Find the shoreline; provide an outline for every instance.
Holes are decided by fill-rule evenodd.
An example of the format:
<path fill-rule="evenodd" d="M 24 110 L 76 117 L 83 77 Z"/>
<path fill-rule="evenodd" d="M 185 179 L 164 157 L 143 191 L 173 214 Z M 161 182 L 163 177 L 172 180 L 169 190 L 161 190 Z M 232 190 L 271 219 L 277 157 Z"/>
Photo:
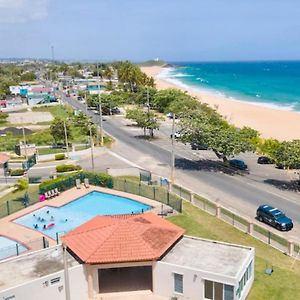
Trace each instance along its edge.
<path fill-rule="evenodd" d="M 281 141 L 286 140 L 300 139 L 300 113 L 293 111 L 284 109 L 280 109 L 276 107 L 271 107 L 267 104 L 250 102 L 237 99 L 228 98 L 222 95 L 194 87 L 168 80 L 160 76 L 166 68 L 154 66 L 152 67 L 143 67 L 140 69 L 149 76 L 154 77 L 157 89 L 176 88 L 187 92 L 191 95 L 196 97 L 200 102 L 207 103 L 210 107 L 214 108 L 231 123 L 239 127 L 246 126 L 250 127 L 259 131 L 262 137 L 267 138 L 275 138 Z"/>

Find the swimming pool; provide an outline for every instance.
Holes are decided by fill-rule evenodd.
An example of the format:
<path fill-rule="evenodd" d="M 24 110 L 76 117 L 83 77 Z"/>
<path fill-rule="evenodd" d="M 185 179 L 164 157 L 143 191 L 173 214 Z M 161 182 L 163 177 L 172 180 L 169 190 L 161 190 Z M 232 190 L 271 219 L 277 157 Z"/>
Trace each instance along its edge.
<path fill-rule="evenodd" d="M 112 215 L 138 213 L 151 209 L 153 207 L 131 199 L 114 195 L 93 191 L 65 205 L 58 208 L 46 206 L 26 215 L 14 220 L 15 223 L 20 224 L 29 228 L 37 230 L 46 235 L 54 239 L 56 239 L 57 234 L 63 234 L 68 232 L 98 215 Z"/>
<path fill-rule="evenodd" d="M 0 260 L 13 256 L 15 256 L 27 250 L 25 247 L 14 240 L 8 238 L 3 236 L 0 236 Z"/>

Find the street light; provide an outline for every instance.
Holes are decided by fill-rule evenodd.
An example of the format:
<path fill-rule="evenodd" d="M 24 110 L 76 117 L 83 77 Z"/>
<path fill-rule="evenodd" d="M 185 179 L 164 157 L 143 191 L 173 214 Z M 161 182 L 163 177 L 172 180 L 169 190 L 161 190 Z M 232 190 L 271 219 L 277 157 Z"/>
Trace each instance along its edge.
<path fill-rule="evenodd" d="M 175 151 L 174 147 L 175 139 L 175 113 L 173 113 L 172 116 L 172 131 L 171 148 L 171 187 L 175 182 Z"/>
<path fill-rule="evenodd" d="M 102 105 L 100 91 L 100 81 L 99 70 L 99 66 L 97 62 L 97 69 L 98 85 L 98 101 L 99 117 L 100 133 L 100 145 L 102 148 L 103 144 L 103 126 L 102 109 Z"/>
<path fill-rule="evenodd" d="M 91 157 L 92 169 L 93 173 L 95 171 L 94 160 L 94 143 L 92 133 L 92 127 L 90 123 L 89 125 L 90 140 L 91 152 Z"/>

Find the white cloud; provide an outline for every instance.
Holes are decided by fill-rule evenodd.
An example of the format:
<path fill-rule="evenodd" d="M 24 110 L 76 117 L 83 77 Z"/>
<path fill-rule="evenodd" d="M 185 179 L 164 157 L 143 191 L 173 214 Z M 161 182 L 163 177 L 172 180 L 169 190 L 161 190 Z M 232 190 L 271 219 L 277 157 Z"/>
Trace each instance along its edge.
<path fill-rule="evenodd" d="M 37 20 L 45 18 L 47 15 L 47 8 L 48 0 L 0 0 L 0 23 L 15 23 L 26 22 L 32 20 Z"/>

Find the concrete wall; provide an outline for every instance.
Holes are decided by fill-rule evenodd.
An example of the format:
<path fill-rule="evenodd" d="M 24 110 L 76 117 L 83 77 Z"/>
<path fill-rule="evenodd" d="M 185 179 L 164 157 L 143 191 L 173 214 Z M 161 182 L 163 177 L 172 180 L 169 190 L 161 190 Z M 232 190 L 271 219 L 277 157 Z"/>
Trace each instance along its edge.
<path fill-rule="evenodd" d="M 239 299 L 235 296 L 236 294 L 236 290 L 239 282 L 238 278 L 228 277 L 217 274 L 203 272 L 186 267 L 179 266 L 163 262 L 156 262 L 153 268 L 153 292 L 158 295 L 165 297 L 177 297 L 178 299 L 182 299 L 199 300 L 204 299 L 204 279 L 209 280 L 233 286 L 234 288 L 234 299 Z M 183 274 L 183 294 L 179 294 L 174 291 L 174 273 Z M 249 280 L 242 293 L 240 300 L 244 300 L 249 292 L 253 282 L 254 275 L 254 271 L 253 271 L 251 280 Z M 241 271 L 245 270 L 248 266 L 246 265 Z M 253 264 L 254 267 L 254 261 Z"/>
<path fill-rule="evenodd" d="M 34 280 L 7 290 L 0 293 L 0 299 L 7 300 L 41 300 L 39 299 L 48 300 L 65 300 L 65 294 L 64 273 L 65 272 L 62 271 Z M 88 299 L 88 292 L 86 275 L 83 266 L 79 265 L 69 269 L 71 300 L 84 300 Z M 51 282 L 51 280 L 54 280 L 57 279 L 57 282 Z"/>

